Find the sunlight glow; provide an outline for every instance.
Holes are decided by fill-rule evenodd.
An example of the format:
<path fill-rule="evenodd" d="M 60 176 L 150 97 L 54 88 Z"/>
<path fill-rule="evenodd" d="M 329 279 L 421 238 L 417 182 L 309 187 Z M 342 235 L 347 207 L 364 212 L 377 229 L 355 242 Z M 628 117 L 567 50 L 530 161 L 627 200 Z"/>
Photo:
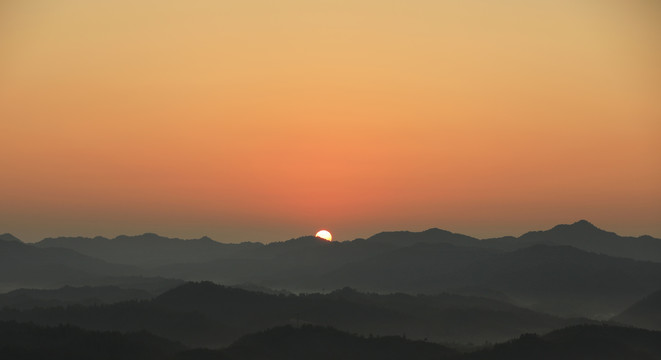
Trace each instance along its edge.
<path fill-rule="evenodd" d="M 332 236 L 330 232 L 326 230 L 319 230 L 321 231 L 317 232 L 315 236 L 326 240 L 328 241 L 332 241 Z"/>

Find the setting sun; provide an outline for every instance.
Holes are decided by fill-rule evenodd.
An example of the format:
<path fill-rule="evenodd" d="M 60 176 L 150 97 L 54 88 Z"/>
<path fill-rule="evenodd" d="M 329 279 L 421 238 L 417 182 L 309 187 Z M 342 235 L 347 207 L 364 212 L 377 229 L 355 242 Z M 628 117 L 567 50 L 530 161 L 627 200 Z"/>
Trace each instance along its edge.
<path fill-rule="evenodd" d="M 332 241 L 332 236 L 330 232 L 326 230 L 319 230 L 321 231 L 317 232 L 315 236 L 326 240 L 328 241 Z"/>

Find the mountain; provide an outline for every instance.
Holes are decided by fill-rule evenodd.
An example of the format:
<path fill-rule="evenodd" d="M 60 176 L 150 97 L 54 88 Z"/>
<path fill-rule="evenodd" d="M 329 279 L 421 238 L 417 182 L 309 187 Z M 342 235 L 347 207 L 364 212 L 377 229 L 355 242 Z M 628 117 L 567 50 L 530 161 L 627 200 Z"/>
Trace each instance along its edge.
<path fill-rule="evenodd" d="M 295 322 L 328 325 L 344 330 L 368 334 L 392 335 L 404 332 L 414 338 L 427 338 L 439 341 L 493 341 L 506 339 L 526 331 L 544 331 L 565 325 L 570 321 L 538 313 L 494 300 L 448 294 L 424 296 L 415 296 L 404 294 L 383 295 L 362 293 L 347 288 L 327 294 L 303 294 L 296 296 L 276 296 L 250 292 L 204 282 L 187 284 L 162 294 L 153 301 L 159 305 L 172 309 L 194 309 L 233 327 L 247 326 L 251 330 Z M 245 317 L 254 318 L 253 324 L 247 323 Z"/>
<path fill-rule="evenodd" d="M 78 304 L 107 304 L 130 300 L 141 300 L 148 299 L 152 297 L 150 293 L 144 290 L 134 289 L 126 289 L 115 286 L 90 286 L 78 287 L 67 286 L 57 289 L 18 289 L 5 294 L 0 294 L 0 308 L 7 307 L 24 309 L 38 307 L 51 307 Z"/>
<path fill-rule="evenodd" d="M 48 359 L 57 360 L 118 359 L 133 360 L 153 360 L 173 359 L 175 354 L 186 349 L 181 345 L 143 332 L 122 334 L 114 332 L 98 332 L 84 330 L 70 326 L 40 327 L 33 324 L 23 324 L 12 322 L 0 322 L 0 358 L 5 359 L 36 360 Z"/>
<path fill-rule="evenodd" d="M 611 319 L 613 321 L 638 327 L 654 330 L 661 330 L 661 289 L 647 296 L 629 307 L 621 313 Z"/>
<path fill-rule="evenodd" d="M 54 326 L 65 324 L 82 328 L 87 330 L 100 331 L 137 332 L 146 331 L 161 337 L 192 346 L 219 346 L 227 343 L 240 335 L 245 334 L 242 330 L 232 329 L 221 323 L 212 321 L 198 312 L 187 309 L 168 309 L 159 306 L 150 301 L 127 301 L 113 304 L 79 305 L 73 305 L 53 307 L 38 307 L 20 310 L 9 308 L 0 308 L 0 321 L 15 321 L 25 323 L 32 323 L 44 326 Z"/>
<path fill-rule="evenodd" d="M 177 279 L 158 277 L 132 276 L 105 276 L 84 281 L 71 283 L 72 286 L 85 287 L 116 287 L 127 290 L 140 290 L 148 292 L 153 297 L 183 284 L 185 281 Z"/>
<path fill-rule="evenodd" d="M 42 248 L 63 247 L 109 262 L 149 268 L 152 275 L 183 278 L 189 280 L 212 280 L 226 283 L 263 281 L 266 286 L 271 279 L 284 279 L 292 276 L 300 278 L 305 274 L 313 282 L 314 276 L 329 272 L 351 262 L 360 262 L 381 254 L 421 244 L 435 245 L 440 244 L 487 249 L 494 251 L 511 251 L 539 244 L 571 246 L 586 251 L 641 260 L 661 262 L 661 240 L 647 236 L 637 237 L 621 237 L 616 234 L 599 229 L 584 219 L 570 225 L 558 225 L 549 230 L 529 232 L 519 237 L 506 237 L 483 240 L 435 228 L 420 232 L 397 231 L 379 233 L 369 238 L 342 242 L 329 242 L 310 236 L 267 244 L 255 243 L 227 244 L 216 242 L 207 237 L 189 240 L 163 237 L 151 233 L 135 236 L 119 236 L 113 239 L 101 237 L 89 238 L 46 238 L 35 245 Z M 291 281 L 291 286 L 297 285 L 302 281 Z M 223 275 L 229 272 L 236 274 L 231 277 Z M 258 274 L 267 275 L 262 279 L 257 279 Z"/>
<path fill-rule="evenodd" d="M 466 282 L 472 281 L 475 286 L 487 286 L 503 292 L 523 306 L 540 311 L 567 316 L 587 316 L 603 319 L 607 319 L 628 304 L 655 289 L 661 284 L 661 263 L 645 262 L 590 253 L 568 246 L 538 245 L 500 254 L 490 259 L 471 265 L 462 275 Z"/>
<path fill-rule="evenodd" d="M 221 351 L 228 359 L 247 360 L 267 359 L 278 360 L 318 359 L 322 360 L 345 359 L 349 360 L 382 359 L 412 359 L 429 360 L 448 359 L 455 356 L 457 352 L 441 345 L 422 341 L 413 341 L 400 337 L 361 337 L 327 327 L 311 326 L 307 325 L 300 327 L 284 326 L 245 336 Z"/>
<path fill-rule="evenodd" d="M 490 360 L 497 359 L 520 360 L 536 359 L 543 360 L 582 360 L 589 359 L 612 360 L 649 360 L 661 358 L 661 332 L 655 332 L 646 330 L 613 326 L 595 325 L 581 325 L 555 330 L 543 336 L 539 336 L 535 334 L 525 334 L 518 338 L 483 350 L 467 354 L 460 359 L 473 360 Z"/>
<path fill-rule="evenodd" d="M 102 259 L 108 262 L 135 266 L 152 267 L 178 263 L 193 263 L 209 261 L 222 258 L 241 257 L 241 252 L 265 246 L 259 243 L 225 244 L 214 241 L 206 236 L 198 239 L 186 240 L 164 237 L 151 233 L 146 233 L 138 236 L 129 236 L 123 235 L 110 239 L 103 237 L 86 238 L 82 237 L 69 237 L 47 238 L 35 244 L 39 248 L 68 248 L 89 256 Z"/>
<path fill-rule="evenodd" d="M 417 341 L 413 342 L 402 337 L 370 338 L 359 337 L 327 328 L 305 326 L 300 328 L 288 327 L 273 328 L 263 332 L 246 336 L 225 349 L 221 350 L 222 354 L 233 360 L 280 359 L 294 360 L 302 359 L 430 359 L 477 360 L 526 360 L 530 359 L 549 360 L 565 359 L 572 360 L 598 359 L 603 360 L 652 360 L 661 357 L 661 333 L 637 329 L 598 325 L 569 327 L 554 331 L 542 336 L 531 334 L 523 335 L 517 339 L 480 350 L 461 353 L 436 344 Z"/>
<path fill-rule="evenodd" d="M 518 238 L 511 237 L 481 240 L 438 229 L 431 229 L 421 232 L 383 232 L 366 239 L 341 242 L 328 242 L 312 236 L 308 236 L 267 244 L 254 243 L 222 244 L 207 238 L 188 240 L 166 238 L 150 233 L 137 236 L 121 236 L 113 239 L 99 238 L 61 238 L 45 239 L 32 248 L 43 250 L 64 251 L 61 246 L 105 259 L 134 265 L 126 266 L 127 274 L 198 281 L 208 280 L 228 284 L 248 283 L 261 287 L 286 289 L 290 291 L 324 291 L 348 286 L 368 291 L 423 293 L 456 292 L 510 300 L 521 306 L 562 316 L 586 316 L 607 320 L 635 301 L 661 286 L 661 263 L 624 259 L 620 255 L 653 258 L 661 252 L 655 250 L 661 240 L 649 237 L 627 238 L 599 229 L 585 220 L 569 225 L 559 225 L 549 230 L 528 233 Z M 78 267 L 70 269 L 73 273 L 60 277 L 72 279 L 81 278 Z M 7 274 L 17 273 L 13 267 L 3 264 Z M 14 241 L 3 244 L 25 245 Z M 20 269 L 23 263 L 13 264 Z M 621 247 L 630 247 L 627 253 Z"/>
<path fill-rule="evenodd" d="M 152 300 L 124 302 L 106 305 L 37 308 L 22 310 L 6 309 L 0 310 L 0 320 L 12 320 L 46 325 L 69 324 L 93 330 L 133 331 L 146 330 L 160 336 L 194 346 L 224 346 L 243 335 L 276 326 L 291 324 L 308 324 L 332 327 L 365 335 L 400 335 L 405 333 L 409 338 L 442 341 L 482 343 L 486 341 L 502 341 L 526 332 L 544 332 L 567 325 L 587 322 L 580 319 L 570 320 L 538 313 L 494 300 L 447 294 L 416 296 L 401 294 L 382 295 L 361 293 L 349 288 L 326 294 L 272 295 L 202 282 L 186 284 L 166 292 Z"/>
<path fill-rule="evenodd" d="M 60 286 L 74 282 L 84 281 L 110 275 L 117 276 L 131 273 L 136 271 L 128 267 L 108 263 L 104 261 L 80 254 L 70 249 L 58 248 L 41 248 L 19 242 L 9 241 L 0 241 L 0 289 L 13 289 L 28 286 Z"/>
<path fill-rule="evenodd" d="M 437 244 L 420 244 L 400 249 L 344 266 L 325 275 L 318 281 L 326 287 L 336 287 L 340 284 L 366 290 L 381 291 L 438 292 L 461 286 L 491 289 L 504 293 L 518 304 L 537 310 L 565 316 L 588 316 L 606 319 L 630 303 L 657 288 L 661 281 L 661 264 L 612 257 L 587 252 L 566 246 L 537 245 L 508 252 L 502 252 L 489 249 L 462 247 L 441 243 Z"/>
<path fill-rule="evenodd" d="M 343 242 L 330 242 L 311 236 L 306 236 L 282 242 L 275 242 L 242 252 L 241 256 L 213 260 L 208 262 L 171 264 L 152 269 L 150 274 L 172 278 L 179 278 L 192 281 L 202 281 L 207 280 L 222 283 L 249 283 L 272 288 L 286 288 L 293 291 L 318 291 L 323 289 L 317 285 L 319 277 L 346 264 L 363 261 L 368 258 L 394 250 L 395 246 L 358 240 Z"/>
<path fill-rule="evenodd" d="M 516 339 L 475 350 L 470 348 L 460 351 L 435 343 L 408 339 L 404 336 L 362 336 L 322 326 L 305 325 L 301 326 L 280 326 L 246 335 L 224 348 L 215 350 L 196 348 L 187 348 L 178 343 L 144 332 L 131 332 L 127 333 L 90 331 L 67 325 L 48 327 L 12 322 L 0 322 L 0 358 L 28 360 L 55 359 L 79 360 L 88 359 L 129 360 L 135 359 L 146 360 L 250 360 L 267 359 L 280 360 L 327 359 L 386 360 L 390 359 L 485 360 L 522 360 L 527 359 L 554 360 L 558 359 L 575 360 L 595 359 L 606 360 L 652 360 L 661 358 L 661 332 L 621 327 L 598 325 L 573 326 L 553 331 L 545 335 L 525 334 Z"/>
<path fill-rule="evenodd" d="M 324 275 L 320 281 L 325 286 L 331 288 L 345 286 L 355 287 L 361 289 L 379 291 L 398 291 L 431 293 L 442 291 L 450 287 L 473 285 L 455 279 L 455 274 L 462 269 L 474 263 L 496 256 L 499 252 L 490 249 L 486 249 L 458 246 L 442 243 L 431 244 L 427 243 L 417 243 L 411 246 L 401 248 L 371 257 L 363 261 L 350 263 Z"/>
<path fill-rule="evenodd" d="M 591 252 L 646 261 L 661 262 L 661 240 L 650 236 L 630 237 L 624 237 L 598 228 L 586 220 L 581 220 L 570 225 L 562 224 L 545 231 L 535 231 L 529 232 L 517 238 L 513 237 L 496 238 L 483 240 L 483 246 L 505 250 L 513 250 L 537 244 L 565 245 Z"/>
<path fill-rule="evenodd" d="M 510 251 L 538 244 L 557 245 L 566 245 L 587 251 L 619 257 L 624 257 L 639 260 L 661 262 L 661 240 L 647 235 L 638 237 L 619 236 L 615 233 L 602 230 L 585 220 L 581 220 L 571 224 L 561 224 L 544 231 L 531 231 L 519 237 L 508 236 L 481 240 L 468 236 L 434 228 L 420 232 L 399 231 L 379 233 L 367 239 L 368 242 L 386 243 L 398 247 L 403 247 L 421 243 L 433 244 L 443 243 L 461 246 L 488 248 Z"/>
<path fill-rule="evenodd" d="M 365 240 L 374 243 L 385 243 L 390 244 L 396 247 L 404 247 L 414 245 L 420 243 L 427 243 L 431 244 L 438 243 L 443 243 L 461 246 L 480 246 L 480 240 L 469 236 L 454 233 L 436 228 L 433 228 L 420 232 L 400 231 L 379 233 Z"/>
<path fill-rule="evenodd" d="M 3 233 L 5 234 L 0 234 L 0 241 L 21 242 L 23 242 L 22 241 L 11 234 L 9 233 Z"/>

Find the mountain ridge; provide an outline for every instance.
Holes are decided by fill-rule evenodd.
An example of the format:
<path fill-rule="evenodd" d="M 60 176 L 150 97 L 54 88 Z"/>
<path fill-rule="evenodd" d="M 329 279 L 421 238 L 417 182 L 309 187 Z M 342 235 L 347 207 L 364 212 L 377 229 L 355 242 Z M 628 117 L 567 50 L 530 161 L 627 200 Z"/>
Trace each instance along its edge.
<path fill-rule="evenodd" d="M 390 231 L 377 233 L 366 239 L 361 238 L 340 242 L 334 241 L 329 244 L 359 244 L 363 242 L 377 246 L 403 247 L 421 243 L 446 243 L 455 245 L 497 249 L 509 251 L 539 243 L 571 246 L 587 251 L 640 260 L 661 262 L 661 240 L 648 235 L 636 237 L 624 236 L 598 228 L 587 220 L 580 220 L 570 224 L 558 224 L 549 229 L 529 231 L 518 237 L 512 236 L 481 239 L 437 228 L 431 228 L 420 232 L 404 231 Z M 202 262 L 220 258 L 243 256 L 252 256 L 251 252 L 267 253 L 271 250 L 293 248 L 297 244 L 301 246 L 325 245 L 326 242 L 310 235 L 269 243 L 253 242 L 225 243 L 214 240 L 206 236 L 195 239 L 170 238 L 151 233 L 145 233 L 140 235 L 120 235 L 112 239 L 99 236 L 91 238 L 83 237 L 48 237 L 34 244 L 40 247 L 67 247 L 87 255 L 120 264 L 157 266 L 185 262 Z M 157 249 L 148 247 L 158 245 Z M 120 252 L 117 247 L 124 247 Z"/>
<path fill-rule="evenodd" d="M 5 234 L 0 234 L 0 239 L 1 241 L 14 242 L 22 242 L 20 239 L 9 233 L 3 233 Z"/>

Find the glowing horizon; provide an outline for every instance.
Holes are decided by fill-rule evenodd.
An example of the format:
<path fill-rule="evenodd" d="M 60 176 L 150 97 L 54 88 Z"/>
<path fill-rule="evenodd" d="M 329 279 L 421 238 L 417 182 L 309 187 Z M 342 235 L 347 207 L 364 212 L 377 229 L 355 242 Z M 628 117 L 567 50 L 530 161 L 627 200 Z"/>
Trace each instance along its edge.
<path fill-rule="evenodd" d="M 661 235 L 661 67 L 661 5 L 645 0 L 500 2 L 360 0 L 349 2 L 264 1 L 220 2 L 205 0 L 192 4 L 173 1 L 6 1 L 0 9 L 0 99 L 0 201 L 0 233 L 9 232 L 27 241 L 62 235 L 109 236 L 150 232 L 193 239 L 205 235 L 224 242 L 284 240 L 323 227 L 332 228 L 341 241 L 389 230 L 420 230 L 437 227 L 478 237 L 512 235 L 585 219 L 604 229 L 627 235 Z"/>

